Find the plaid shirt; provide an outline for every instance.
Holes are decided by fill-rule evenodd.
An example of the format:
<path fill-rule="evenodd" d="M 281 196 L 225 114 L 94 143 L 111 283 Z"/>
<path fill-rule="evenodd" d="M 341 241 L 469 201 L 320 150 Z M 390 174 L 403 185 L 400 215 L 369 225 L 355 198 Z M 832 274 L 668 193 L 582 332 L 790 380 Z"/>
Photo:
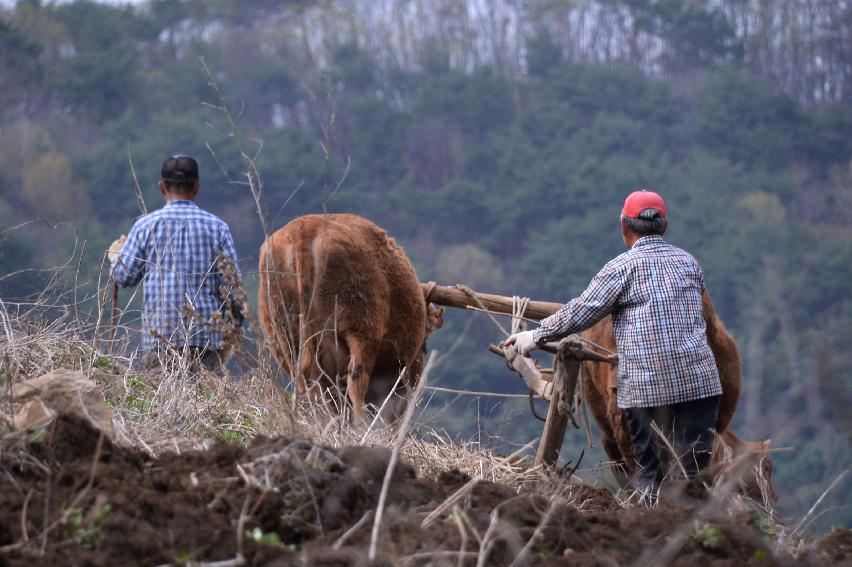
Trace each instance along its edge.
<path fill-rule="evenodd" d="M 143 281 L 144 298 L 142 350 L 152 350 L 160 341 L 153 331 L 175 346 L 221 348 L 222 334 L 206 325 L 212 314 L 223 311 L 224 299 L 220 297 L 220 287 L 225 284 L 217 262 L 224 254 L 232 258 L 239 278 L 236 254 L 231 233 L 226 223 L 214 215 L 201 209 L 192 200 L 168 201 L 164 207 L 140 218 L 133 226 L 113 268 L 114 280 L 123 287 L 132 287 Z M 191 317 L 184 308 L 190 304 L 199 316 Z"/>
<path fill-rule="evenodd" d="M 702 314 L 703 275 L 698 263 L 690 254 L 665 242 L 660 235 L 641 237 L 631 249 L 606 264 L 580 296 L 572 300 L 553 315 L 543 320 L 532 336 L 538 344 L 557 339 L 587 329 L 611 313 L 619 356 L 617 401 L 620 408 L 661 406 L 719 395 L 722 391 L 715 360 L 707 342 L 705 324 Z"/>

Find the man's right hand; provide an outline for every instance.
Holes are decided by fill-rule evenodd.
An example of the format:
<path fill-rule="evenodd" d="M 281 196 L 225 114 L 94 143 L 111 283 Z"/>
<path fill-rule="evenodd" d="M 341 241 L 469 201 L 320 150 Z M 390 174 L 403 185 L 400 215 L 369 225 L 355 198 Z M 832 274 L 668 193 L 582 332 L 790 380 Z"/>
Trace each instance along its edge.
<path fill-rule="evenodd" d="M 120 252 L 127 239 L 126 235 L 122 234 L 121 236 L 112 243 L 108 249 L 107 254 L 109 260 L 111 264 L 115 263 L 118 258 Z"/>
<path fill-rule="evenodd" d="M 538 346 L 533 337 L 533 331 L 529 330 L 511 335 L 500 345 L 504 348 L 514 344 L 520 354 L 527 357 L 531 351 L 535 350 Z"/>

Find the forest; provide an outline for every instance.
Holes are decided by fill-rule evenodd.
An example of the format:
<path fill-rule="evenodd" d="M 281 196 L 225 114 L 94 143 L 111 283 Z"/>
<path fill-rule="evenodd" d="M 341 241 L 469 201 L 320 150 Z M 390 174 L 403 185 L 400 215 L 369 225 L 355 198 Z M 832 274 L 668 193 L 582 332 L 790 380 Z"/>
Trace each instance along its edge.
<path fill-rule="evenodd" d="M 800 517 L 837 476 L 852 465 L 852 98 L 852 3 L 840 0 L 283 0 L 151 0 L 135 3 L 17 1 L 0 5 L 0 297 L 8 308 L 31 301 L 63 265 L 85 312 L 96 310 L 97 287 L 108 275 L 103 252 L 141 213 L 136 186 L 148 210 L 161 205 L 157 184 L 162 159 L 177 152 L 195 155 L 202 171 L 199 204 L 230 223 L 247 287 L 256 294 L 257 251 L 266 234 L 299 215 L 323 211 L 360 213 L 385 228 L 405 247 L 423 281 L 469 284 L 474 290 L 563 302 L 580 293 L 603 264 L 623 250 L 617 219 L 625 196 L 640 186 L 657 190 L 669 204 L 669 242 L 690 251 L 700 262 L 717 309 L 741 348 L 745 386 L 734 428 L 744 439 L 772 439 L 781 513 Z M 486 347 L 501 338 L 483 315 L 456 311 L 428 346 L 447 355 L 431 383 L 458 389 L 524 393 L 521 384 Z M 538 435 L 525 402 L 444 396 L 432 400 L 434 426 L 483 444 L 513 447 Z M 816 526 L 852 525 L 852 484 L 846 481 Z M 581 431 L 569 431 L 565 454 L 576 454 L 586 441 Z"/>

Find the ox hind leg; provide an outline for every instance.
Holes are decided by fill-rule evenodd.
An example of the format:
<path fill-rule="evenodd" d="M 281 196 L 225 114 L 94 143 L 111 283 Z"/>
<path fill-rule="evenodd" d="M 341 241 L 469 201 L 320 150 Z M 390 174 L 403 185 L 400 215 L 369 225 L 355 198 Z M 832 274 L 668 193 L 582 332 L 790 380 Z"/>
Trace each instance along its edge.
<path fill-rule="evenodd" d="M 375 407 L 378 411 L 376 418 L 381 424 L 391 424 L 404 415 L 410 397 L 416 388 L 423 369 L 424 359 L 423 349 L 418 349 L 418 353 L 406 363 L 400 359 L 397 349 L 385 341 L 378 354 L 370 379 L 365 401 L 366 405 Z"/>
<path fill-rule="evenodd" d="M 626 460 L 618 440 L 618 436 L 614 428 L 623 424 L 614 422 L 609 397 L 600 391 L 599 387 L 606 388 L 605 375 L 602 371 L 602 363 L 588 363 L 584 364 L 582 388 L 582 395 L 597 424 L 600 435 L 600 440 L 602 447 L 610 460 L 610 467 L 615 479 L 621 487 L 627 487 L 632 471 L 629 464 Z"/>
<path fill-rule="evenodd" d="M 351 334 L 344 337 L 349 351 L 349 360 L 347 380 L 347 391 L 352 405 L 356 425 L 365 425 L 365 400 L 369 388 L 370 378 L 373 372 L 380 345 L 379 341 L 371 340 Z"/>
<path fill-rule="evenodd" d="M 318 345 L 316 338 L 309 338 L 302 343 L 295 346 L 298 354 L 298 364 L 296 368 L 296 373 L 290 377 L 296 382 L 296 392 L 301 395 L 308 393 L 309 386 L 315 385 L 320 374 L 319 370 L 315 362 L 317 354 Z"/>

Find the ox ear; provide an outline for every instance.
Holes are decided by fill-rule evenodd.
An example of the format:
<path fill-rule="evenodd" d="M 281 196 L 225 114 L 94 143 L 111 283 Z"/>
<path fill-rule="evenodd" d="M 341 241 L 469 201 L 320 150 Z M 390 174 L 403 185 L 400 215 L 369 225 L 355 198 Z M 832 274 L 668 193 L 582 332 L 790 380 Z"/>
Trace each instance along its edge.
<path fill-rule="evenodd" d="M 439 308 L 431 303 L 427 303 L 427 314 L 426 327 L 427 335 L 432 333 L 436 330 L 442 328 L 443 324 L 443 314 L 446 308 L 442 306 Z"/>
<path fill-rule="evenodd" d="M 763 449 L 766 450 L 770 450 L 772 447 L 772 440 L 770 437 L 769 439 L 763 440 L 761 443 Z"/>

